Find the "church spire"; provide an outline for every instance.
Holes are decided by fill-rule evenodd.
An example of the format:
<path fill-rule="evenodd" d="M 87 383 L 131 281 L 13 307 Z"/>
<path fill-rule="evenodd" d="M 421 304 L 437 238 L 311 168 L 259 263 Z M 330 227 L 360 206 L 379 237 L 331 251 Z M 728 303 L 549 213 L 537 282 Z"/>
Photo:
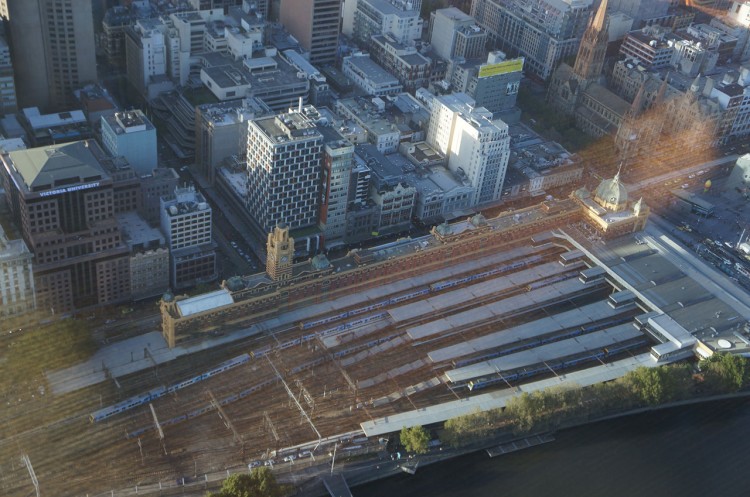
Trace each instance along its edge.
<path fill-rule="evenodd" d="M 606 29 L 605 23 L 606 19 L 606 12 L 607 8 L 608 0 L 602 0 L 592 23 L 592 27 L 599 31 Z"/>
<path fill-rule="evenodd" d="M 574 66 L 574 74 L 581 80 L 592 80 L 598 78 L 602 71 L 609 37 L 608 30 L 608 25 L 606 13 L 608 1 L 602 0 L 597 11 L 591 20 L 581 39 L 579 49 Z"/>

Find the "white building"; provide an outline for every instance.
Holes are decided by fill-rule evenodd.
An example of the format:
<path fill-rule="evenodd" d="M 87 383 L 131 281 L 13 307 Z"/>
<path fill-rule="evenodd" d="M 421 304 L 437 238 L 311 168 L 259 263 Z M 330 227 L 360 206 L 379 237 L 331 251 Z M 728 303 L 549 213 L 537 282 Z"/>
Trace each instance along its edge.
<path fill-rule="evenodd" d="M 23 314 L 36 309 L 35 291 L 32 267 L 32 260 L 33 256 L 22 239 L 9 240 L 0 226 L 0 318 Z"/>
<path fill-rule="evenodd" d="M 487 34 L 476 23 L 473 18 L 455 7 L 450 7 L 433 11 L 430 16 L 430 42 L 433 50 L 437 55 L 445 60 L 451 60 L 458 57 L 466 59 L 476 58 L 484 55 L 486 51 Z"/>
<path fill-rule="evenodd" d="M 366 46 L 371 36 L 376 35 L 389 34 L 399 43 L 409 44 L 421 37 L 423 22 L 419 15 L 419 7 L 415 8 L 415 3 L 383 0 L 356 0 L 352 18 L 352 12 L 348 7 L 344 7 L 344 26 L 348 30 L 351 25 L 351 34 L 360 45 Z"/>
<path fill-rule="evenodd" d="M 161 89 L 169 89 L 172 82 L 182 85 L 186 84 L 189 71 L 189 50 L 182 50 L 180 44 L 180 38 L 177 30 L 160 19 L 139 19 L 133 27 L 126 29 L 125 34 L 126 59 L 128 79 L 141 94 L 151 99 Z"/>
<path fill-rule="evenodd" d="M 173 289 L 179 289 L 214 280 L 217 276 L 215 246 L 212 240 L 212 210 L 201 193 L 195 191 L 192 186 L 175 188 L 174 194 L 162 197 L 160 202 L 161 226 L 171 253 L 171 284 Z"/>
<path fill-rule="evenodd" d="M 473 99 L 462 93 L 436 97 L 433 102 L 432 113 L 426 141 L 438 151 L 447 157 L 449 169 L 460 177 L 464 175 L 476 190 L 473 205 L 483 204 L 499 200 L 508 164 L 510 141 L 507 124 L 499 120 L 492 122 L 492 113 L 482 107 L 476 107 Z"/>
<path fill-rule="evenodd" d="M 177 32 L 180 40 L 181 50 L 186 51 L 193 55 L 206 51 L 206 36 L 207 24 L 212 21 L 220 21 L 224 19 L 224 9 L 209 9 L 205 10 L 182 12 L 170 14 L 169 18 Z"/>
<path fill-rule="evenodd" d="M 369 95 L 377 96 L 394 95 L 401 92 L 403 87 L 397 78 L 388 72 L 370 59 L 369 54 L 358 53 L 344 58 L 342 65 L 343 73 L 348 77 L 359 87 Z"/>
<path fill-rule="evenodd" d="M 247 143 L 247 208 L 261 232 L 270 233 L 275 226 L 285 224 L 292 230 L 317 225 L 320 202 L 321 174 L 321 156 L 323 137 L 312 121 L 301 112 L 292 111 L 276 116 L 250 120 Z"/>
<path fill-rule="evenodd" d="M 134 111 L 118 112 L 113 115 L 101 117 L 101 124 L 102 142 L 105 149 L 113 156 L 124 156 L 136 172 L 142 176 L 149 174 L 157 167 L 157 139 L 155 127 L 139 109 Z"/>

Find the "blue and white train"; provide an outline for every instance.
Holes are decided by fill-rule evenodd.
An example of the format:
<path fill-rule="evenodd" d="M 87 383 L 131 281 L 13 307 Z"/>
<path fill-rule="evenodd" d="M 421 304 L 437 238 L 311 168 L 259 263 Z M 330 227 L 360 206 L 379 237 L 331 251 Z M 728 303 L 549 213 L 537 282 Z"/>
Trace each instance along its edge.
<path fill-rule="evenodd" d="M 405 294 L 392 297 L 367 306 L 351 310 L 335 315 L 311 321 L 303 322 L 299 322 L 299 329 L 304 330 L 319 326 L 350 317 L 382 308 L 387 306 L 418 298 L 422 296 L 473 281 L 485 278 L 531 265 L 544 259 L 543 255 L 536 255 L 520 260 L 483 272 L 453 280 L 448 280 L 439 282 L 432 284 L 428 287 Z M 346 329 L 347 324 L 323 332 L 329 334 Z M 361 325 L 356 321 L 352 321 L 348 327 L 352 327 Z"/>
<path fill-rule="evenodd" d="M 234 358 L 224 362 L 212 369 L 190 379 L 172 385 L 168 387 L 161 386 L 153 389 L 145 393 L 137 395 L 119 403 L 93 412 L 89 417 L 92 423 L 101 421 L 109 418 L 115 415 L 148 403 L 165 395 L 176 391 L 226 371 L 249 361 L 251 356 L 248 354 L 243 354 Z"/>
<path fill-rule="evenodd" d="M 513 381 L 532 376 L 545 372 L 556 371 L 610 356 L 641 347 L 648 344 L 649 340 L 645 338 L 646 337 L 618 345 L 614 345 L 598 351 L 579 356 L 576 356 L 553 362 L 549 361 L 545 364 L 541 364 L 530 368 L 525 368 L 499 376 L 486 377 L 473 380 L 468 382 L 467 386 L 470 391 L 477 390 L 495 384 Z"/>

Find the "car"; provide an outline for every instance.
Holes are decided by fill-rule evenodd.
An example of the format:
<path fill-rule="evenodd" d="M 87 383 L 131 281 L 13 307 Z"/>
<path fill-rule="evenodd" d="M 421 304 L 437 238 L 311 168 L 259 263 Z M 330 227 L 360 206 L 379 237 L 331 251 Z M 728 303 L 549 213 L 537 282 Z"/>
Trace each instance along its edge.
<path fill-rule="evenodd" d="M 231 241 L 230 244 L 231 246 L 236 248 L 237 247 L 237 243 L 235 241 Z"/>
<path fill-rule="evenodd" d="M 308 458 L 312 456 L 312 452 L 308 450 L 307 450 L 299 453 L 298 458 L 300 459 L 304 458 Z"/>
<path fill-rule="evenodd" d="M 269 459 L 265 461 L 264 461 L 263 465 L 267 467 L 273 467 L 273 466 L 275 462 L 273 459 Z"/>
<path fill-rule="evenodd" d="M 287 455 L 289 456 L 285 456 L 283 459 L 284 462 L 292 462 L 296 459 L 295 455 Z"/>
<path fill-rule="evenodd" d="M 254 468 L 259 467 L 262 465 L 263 465 L 263 461 L 257 460 L 256 461 L 252 461 L 252 462 L 248 464 L 248 469 L 251 470 Z"/>

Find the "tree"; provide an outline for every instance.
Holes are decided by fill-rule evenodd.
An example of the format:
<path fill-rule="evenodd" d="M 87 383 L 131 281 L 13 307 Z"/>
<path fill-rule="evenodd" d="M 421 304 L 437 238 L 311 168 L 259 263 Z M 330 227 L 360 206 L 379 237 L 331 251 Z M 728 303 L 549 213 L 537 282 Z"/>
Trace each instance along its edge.
<path fill-rule="evenodd" d="M 430 435 L 424 427 L 420 426 L 415 426 L 411 428 L 403 428 L 400 434 L 400 438 L 401 444 L 405 447 L 407 451 L 419 454 L 423 454 L 427 452 L 430 439 Z"/>
<path fill-rule="evenodd" d="M 259 467 L 253 469 L 250 474 L 244 473 L 231 475 L 224 481 L 220 490 L 215 493 L 208 493 L 206 497 L 281 497 L 284 493 L 284 489 L 276 480 L 271 470 L 267 467 Z"/>
<path fill-rule="evenodd" d="M 706 381 L 714 385 L 720 389 L 728 391 L 736 391 L 742 388 L 750 382 L 750 365 L 747 358 L 738 355 L 725 353 L 715 353 L 710 358 L 703 360 L 699 363 L 700 368 L 705 372 Z"/>
<path fill-rule="evenodd" d="M 639 397 L 645 403 L 651 405 L 657 405 L 677 398 L 683 390 L 682 384 L 685 380 L 685 368 L 673 368 L 666 366 L 653 367 L 655 368 L 640 367 L 628 373 L 624 378 L 633 393 Z"/>

